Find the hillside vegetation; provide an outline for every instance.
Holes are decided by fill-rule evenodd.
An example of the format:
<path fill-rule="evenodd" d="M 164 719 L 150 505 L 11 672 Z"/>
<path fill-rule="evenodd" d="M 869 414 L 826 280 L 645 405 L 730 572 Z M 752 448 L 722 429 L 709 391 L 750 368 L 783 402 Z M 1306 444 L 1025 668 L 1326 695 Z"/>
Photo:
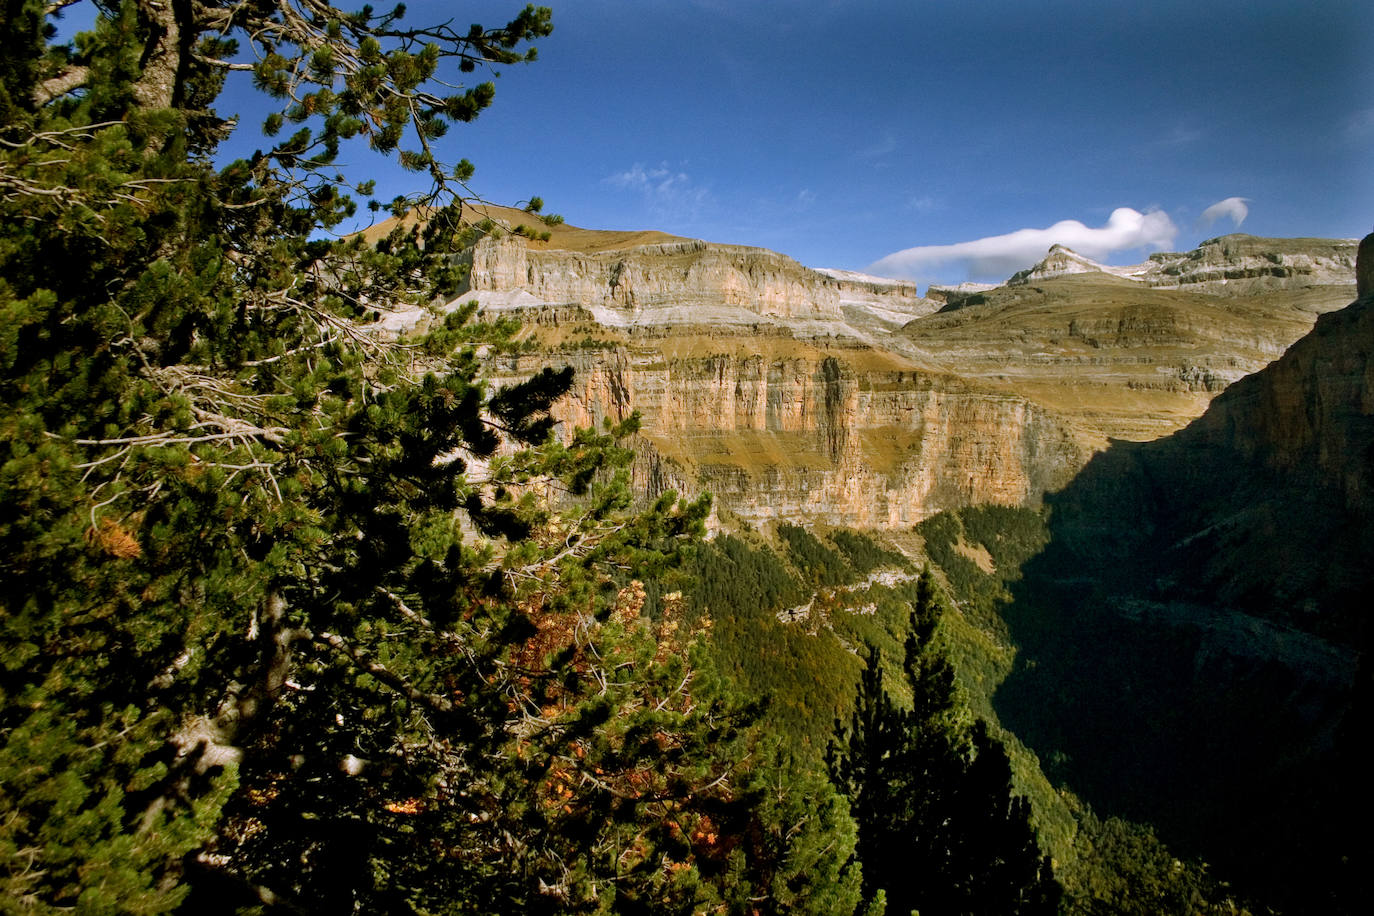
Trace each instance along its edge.
<path fill-rule="evenodd" d="M 1330 290 L 1209 298 L 1078 276 L 996 291 L 940 315 L 907 284 L 811 270 L 766 250 L 567 226 L 534 199 L 510 209 L 465 200 L 473 164 L 439 160 L 436 141 L 492 104 L 495 87 L 470 75 L 530 62 L 553 14 L 533 5 L 494 29 L 411 22 L 402 10 L 348 12 L 317 2 L 10 2 L 0 16 L 0 775 L 0 913 L 798 914 L 1243 913 L 1258 906 L 1355 912 L 1366 854 L 1354 739 L 1368 697 L 1351 691 L 1368 635 L 1356 602 L 1367 590 L 1368 426 L 1366 304 L 1327 317 L 1270 372 L 1230 388 L 1185 436 L 1090 454 L 1108 438 L 1175 430 L 1200 413 L 1222 383 L 1272 359 L 1329 306 Z M 237 122 L 218 112 L 227 75 L 247 68 L 260 99 L 267 148 L 232 163 L 216 159 Z M 364 145 L 413 171 L 430 192 L 383 203 L 339 171 L 344 150 Z M 358 198 L 385 221 L 340 238 Z M 67 10 L 90 28 L 69 39 L 55 24 Z"/>
<path fill-rule="evenodd" d="M 748 569 L 781 600 L 806 593 L 769 555 L 700 542 L 710 501 L 661 493 L 636 510 L 627 482 L 636 416 L 555 435 L 550 409 L 570 390 L 572 371 L 548 368 L 502 384 L 488 377 L 492 360 L 519 353 L 515 323 L 430 306 L 453 299 L 465 271 L 453 256 L 488 230 L 468 223 L 451 193 L 473 167 L 436 161 L 431 142 L 491 103 L 491 84 L 443 88 L 435 73 L 532 60 L 527 43 L 550 33 L 550 11 L 530 6 L 500 29 L 403 26 L 400 11 L 345 14 L 325 5 L 131 3 L 95 6 L 91 31 L 68 43 L 50 25 L 67 4 L 10 3 L 0 37 L 0 326 L 0 532 L 6 588 L 0 600 L 0 909 L 16 913 L 517 913 L 878 912 L 903 878 L 857 850 L 871 827 L 828 776 L 817 739 L 807 748 L 739 692 L 705 609 L 642 582 L 708 582 L 715 562 Z M 922 889 L 934 912 L 962 910 L 983 872 L 999 874 L 999 911 L 1038 910 L 1057 893 L 989 736 L 954 720 L 916 723 L 893 747 L 921 739 L 947 748 L 948 780 L 914 787 L 908 800 L 954 799 L 940 830 L 965 853 Z M 419 204 L 431 217 L 372 239 L 328 235 L 355 207 L 332 161 L 348 142 L 366 142 L 435 182 L 434 196 L 392 204 L 397 217 Z M 255 51 L 254 82 L 269 101 L 266 132 L 289 134 L 247 160 L 210 164 L 230 125 L 212 110 L 240 40 Z M 807 581 L 849 580 L 887 555 L 856 535 L 830 547 L 792 532 Z M 926 621 L 905 652 L 939 666 L 938 604 L 890 598 L 885 615 Z M 826 719 L 842 711 L 848 675 L 831 675 Z M 419 312 L 433 319 L 399 339 L 387 319 Z M 753 625 L 722 607 L 719 628 Z M 1029 869 L 1004 868 L 1008 843 Z M 949 690 L 929 696 L 953 710 Z"/>

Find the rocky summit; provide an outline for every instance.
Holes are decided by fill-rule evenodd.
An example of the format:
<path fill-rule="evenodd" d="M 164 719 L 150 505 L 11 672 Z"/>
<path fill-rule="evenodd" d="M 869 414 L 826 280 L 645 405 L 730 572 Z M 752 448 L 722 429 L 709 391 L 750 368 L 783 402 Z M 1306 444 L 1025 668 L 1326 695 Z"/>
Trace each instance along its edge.
<path fill-rule="evenodd" d="M 774 251 L 640 232 L 606 232 L 559 225 L 542 241 L 509 231 L 533 218 L 516 210 L 483 208 L 489 229 L 461 257 L 469 265 L 468 287 L 453 303 L 477 302 L 486 314 L 518 317 L 538 346 L 500 369 L 514 379 L 550 363 L 572 365 L 577 373 L 573 394 L 562 404 L 560 420 L 583 425 L 640 411 L 644 420 L 634 484 L 646 498 L 666 488 L 714 492 L 719 509 L 750 522 L 781 520 L 880 528 L 906 527 L 943 509 L 982 503 L 1022 506 L 1063 485 L 1112 439 L 1151 440 L 1184 427 L 1229 383 L 1265 366 L 1311 329 L 1317 317 L 1353 299 L 1355 242 L 1231 236 L 1210 240 L 1191 253 L 1157 255 L 1138 268 L 1105 267 L 1057 245 L 1041 264 L 994 288 L 937 289 L 923 298 L 914 284 L 844 271 L 810 269 Z"/>
<path fill-rule="evenodd" d="M 913 285 L 834 271 L 814 271 L 771 251 L 679 239 L 605 236 L 561 226 L 547 243 L 493 231 L 470 249 L 470 289 L 461 299 L 522 318 L 540 341 L 542 353 L 507 369 L 521 375 L 548 359 L 574 364 L 579 380 L 562 419 L 582 424 L 639 409 L 645 420 L 637 485 L 646 496 L 663 487 L 712 490 L 723 508 L 749 520 L 821 521 L 865 527 L 903 527 L 942 509 L 977 503 L 1026 504 L 1064 483 L 1111 439 L 1151 440 L 1188 424 L 1225 385 L 1266 365 L 1310 329 L 1317 316 L 1353 298 L 1354 243 L 1225 237 L 1186 255 L 1157 256 L 1133 278 L 1060 248 L 1009 284 L 946 303 L 920 297 Z"/>

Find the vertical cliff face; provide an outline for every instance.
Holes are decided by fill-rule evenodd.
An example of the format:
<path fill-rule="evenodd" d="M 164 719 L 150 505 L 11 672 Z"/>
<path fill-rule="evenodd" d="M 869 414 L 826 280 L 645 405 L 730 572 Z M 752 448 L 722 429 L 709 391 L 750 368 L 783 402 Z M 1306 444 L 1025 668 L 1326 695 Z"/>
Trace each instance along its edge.
<path fill-rule="evenodd" d="M 914 284 L 837 271 L 811 271 L 772 251 L 673 240 L 602 251 L 543 250 L 515 236 L 486 237 L 470 250 L 469 293 L 490 308 L 508 307 L 526 324 L 580 344 L 512 363 L 506 370 L 518 376 L 550 361 L 571 363 L 576 371 L 574 392 L 557 407 L 561 421 L 584 426 L 639 410 L 644 421 L 633 485 L 646 498 L 666 488 L 712 491 L 720 506 L 750 522 L 784 519 L 868 527 L 904 527 L 942 509 L 980 502 L 1020 505 L 1063 481 L 1085 458 L 1084 447 L 1050 412 L 1017 395 L 875 349 L 870 341 L 932 311 L 936 304 L 918 297 Z"/>
<path fill-rule="evenodd" d="M 1265 370 L 1232 385 L 1184 435 L 1184 439 L 1233 451 L 1239 460 L 1261 464 L 1288 477 L 1339 491 L 1351 508 L 1374 509 L 1374 352 L 1374 295 L 1367 294 L 1347 309 L 1321 316 L 1311 334 L 1294 344 L 1285 355 Z"/>
<path fill-rule="evenodd" d="M 956 378 L 910 370 L 864 366 L 865 353 L 809 351 L 784 356 L 737 352 L 721 343 L 720 352 L 666 359 L 661 350 L 635 347 L 575 351 L 565 354 L 576 370 L 575 390 L 560 408 L 560 419 L 580 426 L 637 409 L 644 415 L 643 439 L 653 457 L 644 469 L 654 480 L 636 479 L 640 492 L 652 497 L 655 486 L 712 490 L 722 505 L 747 521 L 815 521 L 859 527 L 907 527 L 942 509 L 977 503 L 1023 504 L 1064 481 L 1086 458 L 1086 449 L 1053 415 L 1022 398 L 972 386 Z M 511 366 L 513 372 L 532 371 L 535 360 Z"/>
<path fill-rule="evenodd" d="M 1342 295 L 1340 286 L 1286 288 L 1291 283 L 1336 281 L 1353 244 L 1336 240 L 1261 240 L 1229 235 L 1193 253 L 1151 261 L 1152 280 L 1055 250 L 1034 280 L 976 294 L 958 309 L 918 295 L 914 284 L 841 271 L 809 269 L 776 252 L 640 233 L 603 233 L 561 226 L 546 243 L 493 229 L 466 252 L 469 288 L 459 299 L 521 320 L 542 346 L 507 368 L 515 376 L 549 363 L 575 365 L 574 393 L 558 407 L 561 420 L 584 426 L 639 410 L 644 420 L 634 484 L 645 498 L 666 488 L 713 491 L 720 507 L 753 522 L 777 519 L 875 527 L 906 527 L 940 510 L 980 503 L 1026 504 L 1061 486 L 1110 440 L 1147 440 L 1174 432 L 1196 417 L 1225 384 L 1271 361 Z M 1265 286 L 1266 295 L 1247 299 L 1155 288 L 1156 282 L 1199 290 L 1234 279 Z"/>
<path fill-rule="evenodd" d="M 1350 240 L 1324 239 L 1283 239 L 1261 238 L 1243 234 L 1233 234 L 1203 241 L 1196 249 L 1186 253 L 1158 253 L 1141 267 L 1129 269 L 1133 276 L 1152 285 L 1201 289 L 1224 294 L 1249 294 L 1260 290 L 1348 284 L 1357 258 L 1356 244 Z"/>
<path fill-rule="evenodd" d="M 1364 238 L 1358 248 L 1356 278 L 1357 286 L 1357 295 L 1362 299 L 1374 294 L 1374 232 Z"/>
<path fill-rule="evenodd" d="M 484 237 L 470 252 L 469 286 L 472 291 L 522 289 L 548 303 L 576 303 L 597 312 L 598 319 L 612 324 L 640 320 L 655 312 L 671 313 L 677 320 L 692 317 L 682 309 L 743 309 L 761 316 L 788 318 L 839 319 L 839 285 L 781 255 L 761 249 L 715 245 L 699 241 L 669 242 L 606 252 L 573 252 L 530 248 L 520 236 Z"/>
<path fill-rule="evenodd" d="M 606 250 L 574 251 L 533 247 L 519 236 L 485 236 L 463 255 L 469 266 L 468 291 L 475 293 L 521 290 L 550 305 L 576 304 L 591 311 L 603 325 L 620 326 L 743 324 L 763 319 L 841 323 L 858 315 L 861 326 L 875 322 L 897 325 L 933 311 L 938 304 L 920 298 L 914 284 L 846 272 L 809 270 L 786 256 L 765 249 L 713 244 L 697 240 L 675 240 Z"/>
<path fill-rule="evenodd" d="M 1060 776 L 1096 808 L 1151 821 L 1170 844 L 1199 853 L 1240 886 L 1274 894 L 1285 912 L 1335 911 L 1311 891 L 1345 884 L 1348 901 L 1361 900 L 1368 856 L 1367 753 L 1357 742 L 1369 722 L 1374 539 L 1374 303 L 1374 238 L 1362 248 L 1360 299 L 1326 315 L 1276 361 L 1225 389 L 1196 421 L 1174 434 L 1147 442 L 1117 442 L 1093 457 L 1065 488 L 1051 495 L 1048 546 L 1021 569 L 1005 619 L 1019 652 L 1013 673 L 999 688 L 995 704 L 1002 720 L 1045 760 L 1059 760 Z"/>

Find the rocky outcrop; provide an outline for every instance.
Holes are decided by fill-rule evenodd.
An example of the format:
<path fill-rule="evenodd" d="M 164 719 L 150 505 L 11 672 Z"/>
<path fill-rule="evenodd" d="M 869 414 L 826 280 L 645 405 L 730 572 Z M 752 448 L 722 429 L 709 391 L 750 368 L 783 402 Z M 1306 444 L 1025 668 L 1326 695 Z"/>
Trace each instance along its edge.
<path fill-rule="evenodd" d="M 639 233 L 601 233 L 561 225 L 545 243 L 497 227 L 466 252 L 469 288 L 456 301 L 476 300 L 484 311 L 517 317 L 545 348 L 504 367 L 514 377 L 551 362 L 575 365 L 575 391 L 558 406 L 560 420 L 581 426 L 640 410 L 644 425 L 632 484 L 645 500 L 667 489 L 713 491 L 720 507 L 752 523 L 778 519 L 888 528 L 908 526 L 940 510 L 978 503 L 1028 504 L 1064 483 L 1112 438 L 1149 439 L 1170 433 L 1196 417 L 1224 384 L 1268 362 L 1308 328 L 1326 302 L 1283 297 L 1258 308 L 1233 309 L 1218 297 L 1159 290 L 1061 248 L 1014 286 L 985 290 L 961 287 L 920 297 L 914 284 L 836 270 L 812 270 L 771 251 Z"/>
<path fill-rule="evenodd" d="M 1087 459 L 1086 450 L 1053 414 L 1020 397 L 972 385 L 956 377 L 862 366 L 864 352 L 813 352 L 790 356 L 741 353 L 724 344 L 715 354 L 667 359 L 658 347 L 570 351 L 559 355 L 576 369 L 574 391 L 559 408 L 559 419 L 581 426 L 638 409 L 644 417 L 642 438 L 651 451 L 653 480 L 635 479 L 640 494 L 648 499 L 667 488 L 709 489 L 723 507 L 752 524 L 776 519 L 881 528 L 907 527 L 940 510 L 976 503 L 1025 504 L 1062 483 Z M 508 366 L 513 375 L 531 372 L 540 359 Z"/>
<path fill-rule="evenodd" d="M 936 305 L 920 297 L 914 284 L 843 272 L 824 272 L 808 269 L 783 255 L 763 249 L 684 240 L 606 250 L 579 251 L 536 247 L 515 235 L 486 236 L 463 255 L 469 268 L 467 291 L 486 303 L 483 294 L 520 292 L 549 306 L 577 305 L 590 311 L 601 324 L 613 327 L 779 324 L 812 333 L 833 334 L 850 321 L 856 334 L 897 326 L 935 310 Z"/>
<path fill-rule="evenodd" d="M 1119 275 L 1121 269 L 1109 267 L 1077 253 L 1063 245 L 1055 244 L 1049 250 L 1045 258 L 1033 267 L 1016 273 L 1007 282 L 1006 286 L 1018 286 L 1063 276 L 1087 273 L 1113 273 Z"/>
<path fill-rule="evenodd" d="M 1240 460 L 1262 464 L 1290 479 L 1298 478 L 1314 486 L 1336 489 L 1351 509 L 1374 510 L 1374 351 L 1374 297 L 1365 297 L 1343 310 L 1319 317 L 1315 329 L 1271 366 L 1232 385 L 1182 437 L 1185 441 L 1232 450 Z"/>
<path fill-rule="evenodd" d="M 1052 497 L 1061 552 L 1075 554 L 1072 565 L 1137 596 L 1239 610 L 1349 645 L 1366 640 L 1371 629 L 1367 612 L 1374 533 L 1367 521 L 1374 508 L 1374 296 L 1319 317 L 1313 330 L 1269 366 L 1229 386 L 1185 429 L 1150 442 L 1116 444 L 1094 458 L 1066 489 Z"/>
<path fill-rule="evenodd" d="M 982 293 L 998 288 L 996 284 L 969 282 L 965 282 L 955 285 L 945 285 L 933 284 L 928 287 L 925 297 L 940 304 L 942 309 L 947 308 L 957 308 L 972 302 L 982 301 L 978 298 Z"/>
<path fill-rule="evenodd" d="M 1354 240 L 1318 239 L 1276 239 L 1234 234 L 1205 241 L 1188 253 L 1160 253 L 1153 255 L 1136 276 L 1153 286 L 1175 286 L 1231 295 L 1251 294 L 1260 290 L 1347 284 L 1352 283 L 1357 252 Z"/>
<path fill-rule="evenodd" d="M 1203 241 L 1196 249 L 1185 253 L 1155 253 L 1143 264 L 1128 266 L 1104 265 L 1056 243 L 1041 262 L 1012 276 L 1005 285 L 1009 287 L 1026 285 L 1068 275 L 1100 273 L 1128 279 L 1151 287 L 1183 289 L 1217 295 L 1252 295 L 1266 290 L 1348 285 L 1353 279 L 1357 248 L 1352 240 L 1322 239 L 1274 239 L 1235 234 Z"/>
<path fill-rule="evenodd" d="M 1359 247 L 1357 258 L 1357 294 L 1361 299 L 1374 294 L 1374 232 L 1364 238 Z"/>
<path fill-rule="evenodd" d="M 1006 619 L 1018 652 L 1014 670 L 994 699 L 1001 720 L 1045 760 L 1057 760 L 1058 776 L 1094 807 L 1153 823 L 1169 844 L 1194 849 L 1243 890 L 1272 890 L 1288 912 L 1356 912 L 1312 900 L 1309 888 L 1349 885 L 1349 900 L 1361 899 L 1363 866 L 1352 864 L 1352 850 L 1368 849 L 1367 754 L 1358 740 L 1371 716 L 1371 671 L 1374 526 L 1374 296 L 1317 319 L 1315 328 L 1270 365 L 1230 386 L 1188 428 L 1150 442 L 1114 442 L 1046 502 L 1050 506 L 1048 546 L 1021 569 Z"/>
<path fill-rule="evenodd" d="M 786 257 L 764 250 L 687 241 L 635 247 L 627 250 L 584 253 L 530 248 L 520 237 L 485 238 L 470 251 L 470 291 L 521 289 L 550 304 L 577 304 L 594 311 L 604 323 L 654 320 L 677 323 L 710 322 L 725 313 L 747 312 L 757 317 L 840 319 L 839 290 Z"/>

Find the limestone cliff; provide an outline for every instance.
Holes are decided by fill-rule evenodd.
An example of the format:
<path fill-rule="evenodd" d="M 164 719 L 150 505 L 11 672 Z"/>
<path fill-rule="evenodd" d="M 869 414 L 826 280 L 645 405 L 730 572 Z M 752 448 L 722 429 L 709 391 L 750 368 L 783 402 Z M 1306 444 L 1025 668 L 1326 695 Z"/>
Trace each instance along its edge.
<path fill-rule="evenodd" d="M 1162 253 L 1153 255 L 1138 274 L 1139 278 L 1155 286 L 1174 286 L 1230 295 L 1244 295 L 1267 289 L 1344 285 L 1351 284 L 1356 262 L 1356 243 L 1352 240 L 1326 239 L 1276 239 L 1233 234 L 1203 241 L 1196 249 L 1186 253 Z"/>
<path fill-rule="evenodd" d="M 1321 316 L 1312 332 L 1292 346 L 1280 361 L 1230 387 L 1187 432 L 1187 439 L 1231 449 L 1243 460 L 1258 462 L 1291 478 L 1297 476 L 1316 486 L 1328 486 L 1341 492 L 1347 505 L 1354 509 L 1374 510 L 1374 352 L 1374 296 L 1366 296 L 1343 310 Z"/>
<path fill-rule="evenodd" d="M 754 523 L 777 519 L 887 528 L 906 527 L 940 510 L 977 503 L 1032 504 L 1064 483 L 1111 439 L 1150 439 L 1173 432 L 1199 415 L 1220 388 L 1273 359 L 1340 298 L 1339 288 L 1270 291 L 1267 299 L 1191 295 L 1094 270 L 1092 263 L 1062 248 L 1051 252 L 1046 266 L 1067 274 L 969 294 L 959 310 L 918 293 L 914 284 L 835 270 L 811 270 L 776 252 L 640 232 L 603 232 L 556 225 L 547 240 L 531 240 L 511 230 L 530 214 L 488 208 L 486 230 L 462 256 L 468 266 L 468 288 L 455 302 L 476 301 L 485 314 L 517 317 L 538 344 L 534 352 L 501 368 L 513 378 L 552 362 L 577 369 L 574 391 L 558 408 L 560 420 L 585 426 L 638 409 L 644 420 L 633 484 L 645 499 L 667 489 L 713 491 L 722 510 Z M 389 316 L 387 326 L 400 330 L 417 316 Z"/>
<path fill-rule="evenodd" d="M 846 320 L 843 306 L 871 304 L 895 313 L 896 325 L 934 310 L 920 299 L 913 284 L 854 276 L 833 276 L 804 268 L 792 259 L 764 249 L 712 244 L 697 240 L 670 241 L 605 251 L 575 251 L 534 247 L 518 235 L 485 236 L 464 255 L 469 266 L 468 293 L 478 294 L 519 289 L 550 305 L 577 304 L 591 311 L 600 323 L 612 326 L 667 324 L 746 324 L 768 319 L 838 322 Z"/>
<path fill-rule="evenodd" d="M 1055 244 L 1048 251 L 1046 257 L 1031 268 L 1015 273 L 1007 282 L 1006 286 L 1015 286 L 1070 275 L 1088 273 L 1110 273 L 1120 276 L 1126 274 L 1132 268 L 1117 268 L 1109 267 L 1084 256 L 1063 245 Z"/>
<path fill-rule="evenodd" d="M 1357 248 L 1353 240 L 1329 239 L 1277 239 L 1234 234 L 1203 241 L 1196 249 L 1185 253 L 1155 253 L 1144 263 L 1131 266 L 1106 266 L 1058 244 L 1051 247 L 1044 259 L 1032 267 L 1014 274 L 1005 285 L 1018 286 L 1075 274 L 1099 273 L 1119 277 L 1152 287 L 1175 288 L 1226 296 L 1247 296 L 1271 290 L 1348 285 L 1353 281 Z M 955 295 L 958 302 L 968 297 Z"/>
<path fill-rule="evenodd" d="M 1191 290 L 1158 288 L 1102 272 L 1076 270 L 1015 284 L 982 292 L 905 327 L 901 333 L 911 344 L 965 377 L 976 377 L 1030 396 L 1105 446 L 1110 439 L 1150 440 L 1177 430 L 1201 413 L 1210 399 L 1230 383 L 1267 365 L 1310 328 L 1318 315 L 1348 303 L 1350 286 L 1331 286 L 1270 290 L 1247 297 L 1222 297 Z"/>
<path fill-rule="evenodd" d="M 1297 895 L 1282 906 L 1283 912 L 1329 912 L 1309 891 L 1356 881 L 1368 870 L 1351 859 L 1368 848 L 1367 754 L 1358 740 L 1371 716 L 1370 665 L 1374 535 L 1374 296 L 1367 294 L 1343 309 L 1319 317 L 1314 328 L 1270 365 L 1230 386 L 1188 428 L 1150 442 L 1114 442 L 1052 496 L 1046 549 L 1021 568 L 1006 619 L 1019 652 L 1013 672 L 998 690 L 995 705 L 1002 720 L 1095 808 L 1149 821 L 1171 845 L 1195 850 L 1243 889 Z"/>
<path fill-rule="evenodd" d="M 792 347 L 788 354 L 737 348 L 727 341 L 713 341 L 715 351 L 665 356 L 661 347 L 640 345 L 559 352 L 556 356 L 576 368 L 575 389 L 560 409 L 559 418 L 579 426 L 636 409 L 644 415 L 643 442 L 652 458 L 654 481 L 635 481 L 645 497 L 655 495 L 655 487 L 700 487 L 711 491 L 728 511 L 753 523 L 776 519 L 883 528 L 907 527 L 942 509 L 977 503 L 1021 504 L 1062 483 L 1087 459 L 1086 449 L 1054 414 L 1022 398 L 945 375 L 873 364 L 872 353 Z M 508 369 L 522 375 L 546 360 L 541 355 Z"/>
<path fill-rule="evenodd" d="M 1374 552 L 1374 531 L 1367 523 L 1374 499 L 1374 296 L 1366 295 L 1343 309 L 1320 316 L 1314 329 L 1273 363 L 1228 387 L 1188 427 L 1150 442 L 1112 444 L 1053 498 L 1059 547 L 1061 563 L 1097 577 L 1108 591 L 1154 600 L 1233 609 L 1350 645 L 1369 639 L 1368 592 L 1374 586 L 1367 558 Z"/>

